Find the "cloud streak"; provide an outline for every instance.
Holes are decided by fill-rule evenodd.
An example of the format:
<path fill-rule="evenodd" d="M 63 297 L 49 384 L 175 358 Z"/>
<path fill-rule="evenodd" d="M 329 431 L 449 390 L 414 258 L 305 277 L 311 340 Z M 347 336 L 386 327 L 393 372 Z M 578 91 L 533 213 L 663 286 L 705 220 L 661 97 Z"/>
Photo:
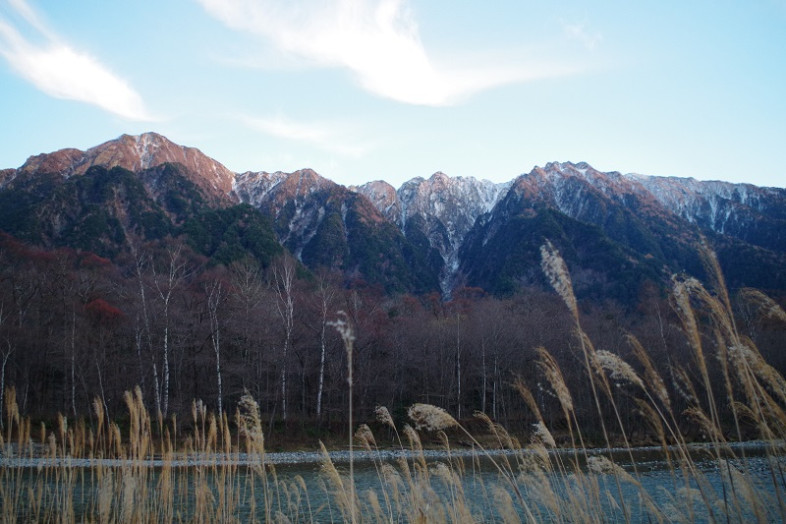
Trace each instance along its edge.
<path fill-rule="evenodd" d="M 603 38 L 602 34 L 598 32 L 590 30 L 585 23 L 579 22 L 568 22 L 562 19 L 561 22 L 564 34 L 569 38 L 578 42 L 588 50 L 593 50 L 602 42 Z"/>
<path fill-rule="evenodd" d="M 338 67 L 350 70 L 363 88 L 379 96 L 410 104 L 437 106 L 453 105 L 478 92 L 501 85 L 570 73 L 569 68 L 538 65 L 467 66 L 460 68 L 449 68 L 436 63 L 429 55 L 421 42 L 417 25 L 405 0 L 330 0 L 325 2 L 260 0 L 197 0 L 209 14 L 231 28 L 264 37 L 282 52 L 303 58 L 320 67 Z"/>
<path fill-rule="evenodd" d="M 91 104 L 129 120 L 150 121 L 155 119 L 149 114 L 140 95 L 125 81 L 113 73 L 96 59 L 87 54 L 74 49 L 62 41 L 45 26 L 30 6 L 22 0 L 8 2 L 27 23 L 42 43 L 34 43 L 25 37 L 5 19 L 0 16 L 0 53 L 17 74 L 43 92 L 55 98 L 75 100 Z"/>
<path fill-rule="evenodd" d="M 272 136 L 311 145 L 328 152 L 350 157 L 360 157 L 369 149 L 369 145 L 353 138 L 350 131 L 344 125 L 319 122 L 306 122 L 293 120 L 280 115 L 271 117 L 241 117 L 247 126 Z"/>

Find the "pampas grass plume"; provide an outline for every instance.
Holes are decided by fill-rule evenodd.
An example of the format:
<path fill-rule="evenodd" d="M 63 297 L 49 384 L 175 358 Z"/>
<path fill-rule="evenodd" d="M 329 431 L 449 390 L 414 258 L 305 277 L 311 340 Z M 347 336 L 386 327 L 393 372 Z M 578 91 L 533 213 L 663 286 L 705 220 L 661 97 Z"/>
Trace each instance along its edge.
<path fill-rule="evenodd" d="M 563 300 L 571 312 L 575 320 L 579 319 L 577 304 L 571 281 L 569 272 L 563 259 L 559 253 L 549 240 L 548 240 L 540 247 L 541 261 L 541 268 L 548 279 L 551 285 Z"/>
<path fill-rule="evenodd" d="M 435 431 L 447 429 L 458 425 L 457 421 L 446 411 L 442 408 L 428 404 L 417 403 L 408 408 L 408 415 L 415 424 L 416 430 L 424 429 L 428 431 Z"/>
<path fill-rule="evenodd" d="M 597 364 L 603 369 L 607 371 L 614 380 L 626 381 L 639 387 L 645 389 L 643 382 L 630 365 L 617 355 L 605 350 L 598 350 L 593 354 Z"/>

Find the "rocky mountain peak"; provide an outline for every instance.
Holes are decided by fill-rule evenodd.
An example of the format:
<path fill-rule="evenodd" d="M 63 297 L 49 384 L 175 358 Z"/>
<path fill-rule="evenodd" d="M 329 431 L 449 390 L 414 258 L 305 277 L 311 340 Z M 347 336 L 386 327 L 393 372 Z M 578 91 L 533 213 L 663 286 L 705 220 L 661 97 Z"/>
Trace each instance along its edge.
<path fill-rule="evenodd" d="M 441 172 L 436 172 L 427 180 L 420 177 L 414 178 L 404 183 L 397 192 L 402 205 L 402 223 L 414 214 L 434 215 L 441 219 L 448 219 L 448 215 L 460 215 L 472 223 L 479 214 L 489 211 L 498 200 L 502 192 L 508 188 L 510 184 L 496 184 L 487 180 L 479 180 L 473 177 L 451 177 Z"/>
<path fill-rule="evenodd" d="M 365 196 L 386 219 L 399 225 L 401 217 L 401 205 L 395 188 L 390 184 L 384 181 L 378 180 L 369 182 L 360 186 L 350 186 L 350 190 Z"/>
<path fill-rule="evenodd" d="M 438 251 L 444 264 L 440 277 L 443 293 L 449 294 L 458 264 L 458 252 L 465 237 L 481 214 L 489 212 L 506 191 L 510 184 L 496 184 L 486 180 L 478 180 L 472 177 L 451 177 L 439 171 L 427 178 L 417 177 L 407 181 L 396 191 L 386 182 L 374 182 L 358 187 L 357 191 L 367 197 L 376 208 L 389 220 L 397 224 L 408 236 L 416 233 L 411 228 L 419 228 L 418 235 L 424 235 L 430 246 Z"/>
<path fill-rule="evenodd" d="M 295 171 L 285 178 L 280 186 L 281 191 L 285 191 L 287 198 L 295 198 L 303 196 L 325 189 L 332 189 L 338 187 L 338 184 L 320 175 L 310 168 L 306 168 Z"/>
<path fill-rule="evenodd" d="M 16 169 L 0 169 L 0 189 L 1 189 L 12 180 L 16 177 L 17 171 Z"/>
<path fill-rule="evenodd" d="M 133 171 L 148 169 L 164 163 L 177 163 L 182 165 L 189 171 L 200 176 L 199 182 L 204 182 L 211 188 L 226 194 L 230 194 L 235 174 L 220 163 L 202 153 L 199 149 L 178 145 L 161 135 L 154 133 L 145 133 L 137 136 L 123 135 L 117 139 L 98 146 L 87 151 L 86 155 L 90 164 L 103 165 L 110 167 L 117 165 Z"/>
<path fill-rule="evenodd" d="M 87 150 L 67 149 L 30 157 L 21 168 L 0 170 L 0 191 L 21 191 L 34 186 L 40 173 L 46 183 L 52 180 L 78 186 L 82 176 L 91 166 L 121 167 L 137 174 L 118 173 L 102 181 L 107 184 L 140 183 L 155 202 L 175 202 L 179 207 L 165 210 L 180 221 L 197 207 L 189 207 L 187 199 L 198 193 L 199 201 L 214 209 L 235 202 L 249 203 L 271 219 L 277 240 L 308 265 L 340 268 L 348 274 L 369 276 L 380 281 L 385 274 L 400 284 L 411 277 L 421 289 L 434 289 L 438 283 L 446 297 L 460 283 L 485 285 L 479 271 L 492 276 L 501 269 L 481 266 L 490 259 L 486 246 L 497 241 L 500 253 L 532 235 L 525 229 L 508 238 L 511 218 L 520 225 L 558 210 L 558 221 L 570 220 L 598 228 L 593 235 L 602 230 L 611 241 L 659 260 L 667 261 L 674 238 L 687 242 L 702 230 L 721 234 L 776 253 L 786 252 L 786 189 L 760 188 L 751 185 L 603 172 L 584 162 L 550 162 L 501 185 L 472 177 L 450 176 L 440 171 L 406 181 L 397 189 L 383 181 L 373 181 L 357 187 L 343 187 L 307 168 L 290 173 L 261 171 L 236 174 L 194 148 L 179 145 L 154 132 L 136 136 L 124 135 Z M 7 217 L 15 218 L 11 204 L 5 204 Z M 30 216 L 37 216 L 35 205 L 29 205 Z M 473 263 L 464 260 L 472 252 Z M 120 215 L 130 210 L 117 208 Z"/>
<path fill-rule="evenodd" d="M 428 180 L 429 184 L 435 185 L 439 184 L 448 185 L 453 179 L 453 178 L 440 171 L 438 171 L 431 175 L 431 176 Z M 462 177 L 456 177 L 457 179 Z"/>
<path fill-rule="evenodd" d="M 55 173 L 67 177 L 84 174 L 89 168 L 96 165 L 110 168 L 118 166 L 134 172 L 145 170 L 167 163 L 181 164 L 194 177 L 192 181 L 211 194 L 227 195 L 231 192 L 235 174 L 220 163 L 205 155 L 198 149 L 178 145 L 158 133 L 145 133 L 137 136 L 124 135 L 84 151 L 70 148 L 30 157 L 18 171 L 26 173 Z"/>
<path fill-rule="evenodd" d="M 594 168 L 584 161 L 578 163 L 566 162 L 548 162 L 544 168 L 535 167 L 529 176 L 536 176 L 547 180 L 552 183 L 560 179 L 571 178 L 575 178 L 585 180 L 604 192 L 614 189 L 617 190 L 629 191 L 629 180 L 618 172 L 602 172 Z"/>
<path fill-rule="evenodd" d="M 240 201 L 245 202 L 258 207 L 265 196 L 287 178 L 288 174 L 280 171 L 270 173 L 262 171 L 258 172 L 247 171 L 236 175 L 232 191 Z"/>
<path fill-rule="evenodd" d="M 549 162 L 543 167 L 534 167 L 531 172 L 520 176 L 513 183 L 513 191 L 520 199 L 524 199 L 532 203 L 543 203 L 554 206 L 569 216 L 574 216 L 577 211 L 577 203 L 591 194 L 619 202 L 632 197 L 639 199 L 644 203 L 655 201 L 635 179 L 616 172 L 601 172 L 585 162 L 574 163 L 568 162 Z"/>
<path fill-rule="evenodd" d="M 52 153 L 35 155 L 28 158 L 26 162 L 19 169 L 20 172 L 29 173 L 35 173 L 40 172 L 61 174 L 65 176 L 69 176 L 74 173 L 74 168 L 81 162 L 84 156 L 84 152 L 80 150 L 72 148 L 67 148 Z"/>
<path fill-rule="evenodd" d="M 248 203 L 256 207 L 260 207 L 265 204 L 275 203 L 274 207 L 278 208 L 282 206 L 288 201 L 298 201 L 321 190 L 331 190 L 342 187 L 317 173 L 313 169 L 305 168 L 291 173 L 277 172 L 270 173 L 264 172 L 247 172 L 237 175 L 233 187 L 233 193 L 240 201 Z"/>

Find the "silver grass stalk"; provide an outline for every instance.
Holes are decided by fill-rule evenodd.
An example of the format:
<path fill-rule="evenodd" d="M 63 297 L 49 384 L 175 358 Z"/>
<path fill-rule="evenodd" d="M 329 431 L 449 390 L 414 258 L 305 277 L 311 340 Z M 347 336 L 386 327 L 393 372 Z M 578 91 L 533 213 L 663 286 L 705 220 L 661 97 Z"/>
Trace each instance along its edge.
<path fill-rule="evenodd" d="M 372 432 L 369 426 L 364 423 L 359 426 L 355 433 L 355 439 L 359 441 L 366 449 L 367 451 L 371 451 L 372 447 L 376 449 L 376 443 Z"/>
<path fill-rule="evenodd" d="M 539 421 L 533 425 L 534 429 L 532 434 L 532 438 L 533 442 L 539 442 L 543 444 L 552 448 L 556 448 L 556 444 L 555 440 L 550 432 L 543 422 Z"/>
<path fill-rule="evenodd" d="M 773 300 L 761 291 L 749 288 L 744 288 L 741 292 L 742 297 L 752 304 L 756 306 L 760 315 L 765 318 L 778 320 L 786 323 L 786 311 Z"/>
<path fill-rule="evenodd" d="M 569 272 L 565 263 L 559 253 L 549 240 L 548 240 L 540 247 L 541 259 L 541 268 L 552 286 L 566 304 L 574 318 L 577 322 L 579 317 L 576 299 L 573 290 Z"/>
<path fill-rule="evenodd" d="M 640 486 L 639 480 L 637 480 L 620 466 L 612 461 L 607 457 L 603 455 L 596 455 L 588 458 L 587 465 L 589 471 L 597 474 L 612 475 L 635 485 Z"/>
<path fill-rule="evenodd" d="M 446 411 L 442 408 L 428 404 L 416 403 L 408 408 L 408 415 L 415 424 L 415 428 L 419 430 L 424 429 L 428 431 L 435 431 L 447 429 L 458 425 L 457 421 Z"/>
<path fill-rule="evenodd" d="M 375 413 L 377 421 L 381 423 L 389 426 L 393 429 L 395 429 L 395 425 L 392 417 L 388 409 L 384 406 L 377 406 L 375 409 Z"/>
<path fill-rule="evenodd" d="M 661 403 L 671 412 L 671 401 L 665 384 L 662 378 L 655 368 L 648 354 L 637 338 L 631 334 L 627 334 L 626 339 L 631 346 L 634 354 L 639 361 L 644 367 L 644 377 L 651 390 Z"/>
<path fill-rule="evenodd" d="M 537 419 L 540 423 L 544 420 L 542 414 L 532 393 L 520 377 L 516 377 L 514 380 L 513 386 L 525 402 Z"/>
<path fill-rule="evenodd" d="M 551 386 L 559 401 L 566 418 L 569 418 L 569 414 L 573 412 L 574 406 L 570 392 L 566 384 L 560 368 L 553 356 L 543 347 L 536 348 L 539 358 L 537 365 L 540 370 L 544 375 L 547 381 Z"/>
<path fill-rule="evenodd" d="M 613 380 L 625 381 L 635 385 L 644 390 L 645 387 L 643 382 L 630 365 L 617 355 L 605 350 L 597 350 L 593 355 L 597 365 L 608 372 Z"/>

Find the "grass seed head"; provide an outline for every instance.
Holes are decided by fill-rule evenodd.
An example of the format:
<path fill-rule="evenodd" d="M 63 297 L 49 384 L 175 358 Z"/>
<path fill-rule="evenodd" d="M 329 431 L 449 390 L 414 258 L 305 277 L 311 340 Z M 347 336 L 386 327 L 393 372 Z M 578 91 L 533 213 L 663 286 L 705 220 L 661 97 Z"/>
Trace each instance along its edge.
<path fill-rule="evenodd" d="M 640 387 L 641 389 L 645 389 L 642 381 L 630 365 L 617 355 L 605 350 L 599 350 L 592 354 L 598 366 L 608 372 L 613 380 L 623 381 L 628 382 Z"/>
<path fill-rule="evenodd" d="M 574 407 L 570 392 L 566 384 L 560 368 L 553 356 L 543 347 L 536 348 L 539 358 L 537 365 L 551 386 L 559 401 L 563 410 L 566 413 L 573 413 Z"/>
<path fill-rule="evenodd" d="M 692 381 L 684 368 L 672 366 L 673 385 L 676 392 L 690 405 L 699 405 L 698 395 Z"/>
<path fill-rule="evenodd" d="M 590 472 L 603 475 L 613 475 L 621 479 L 634 484 L 640 484 L 631 475 L 620 466 L 612 461 L 607 457 L 603 455 L 597 455 L 595 456 L 590 456 L 587 460 L 587 467 Z"/>
<path fill-rule="evenodd" d="M 540 248 L 541 258 L 541 268 L 548 279 L 551 285 L 563 300 L 571 312 L 575 320 L 579 319 L 577 304 L 571 281 L 569 272 L 564 260 L 548 239 Z"/>
<path fill-rule="evenodd" d="M 366 449 L 370 451 L 372 447 L 376 447 L 376 443 L 372 432 L 370 428 L 367 424 L 361 424 L 356 431 L 355 435 L 355 439 L 359 441 Z"/>
<path fill-rule="evenodd" d="M 378 422 L 389 426 L 395 430 L 395 425 L 392 417 L 388 410 L 385 406 L 377 406 L 375 409 L 376 418 Z"/>
<path fill-rule="evenodd" d="M 633 350 L 634 355 L 644 367 L 644 377 L 650 389 L 662 404 L 669 410 L 671 410 L 671 401 L 665 384 L 662 378 L 655 368 L 653 363 L 647 352 L 637 338 L 631 334 L 627 334 L 626 338 Z"/>
<path fill-rule="evenodd" d="M 745 288 L 741 292 L 742 297 L 757 308 L 760 315 L 765 318 L 778 320 L 786 323 L 786 311 L 772 299 L 765 294 L 758 290 L 749 288 Z"/>
<path fill-rule="evenodd" d="M 517 376 L 514 380 L 513 386 L 539 421 L 543 420 L 542 414 L 532 393 L 521 378 Z"/>
<path fill-rule="evenodd" d="M 557 446 L 553 436 L 543 422 L 539 420 L 539 422 L 533 424 L 534 429 L 531 436 L 532 441 L 536 443 L 539 442 L 545 445 L 553 448 Z"/>
<path fill-rule="evenodd" d="M 636 398 L 634 400 L 639 409 L 639 411 L 642 417 L 656 434 L 657 434 L 659 442 L 664 445 L 666 444 L 666 437 L 664 428 L 662 422 L 661 417 L 651 405 L 640 399 Z"/>
<path fill-rule="evenodd" d="M 447 429 L 458 425 L 457 421 L 446 411 L 442 408 L 428 404 L 417 403 L 408 408 L 408 416 L 412 419 L 417 430 L 424 429 L 428 431 L 435 431 Z"/>

